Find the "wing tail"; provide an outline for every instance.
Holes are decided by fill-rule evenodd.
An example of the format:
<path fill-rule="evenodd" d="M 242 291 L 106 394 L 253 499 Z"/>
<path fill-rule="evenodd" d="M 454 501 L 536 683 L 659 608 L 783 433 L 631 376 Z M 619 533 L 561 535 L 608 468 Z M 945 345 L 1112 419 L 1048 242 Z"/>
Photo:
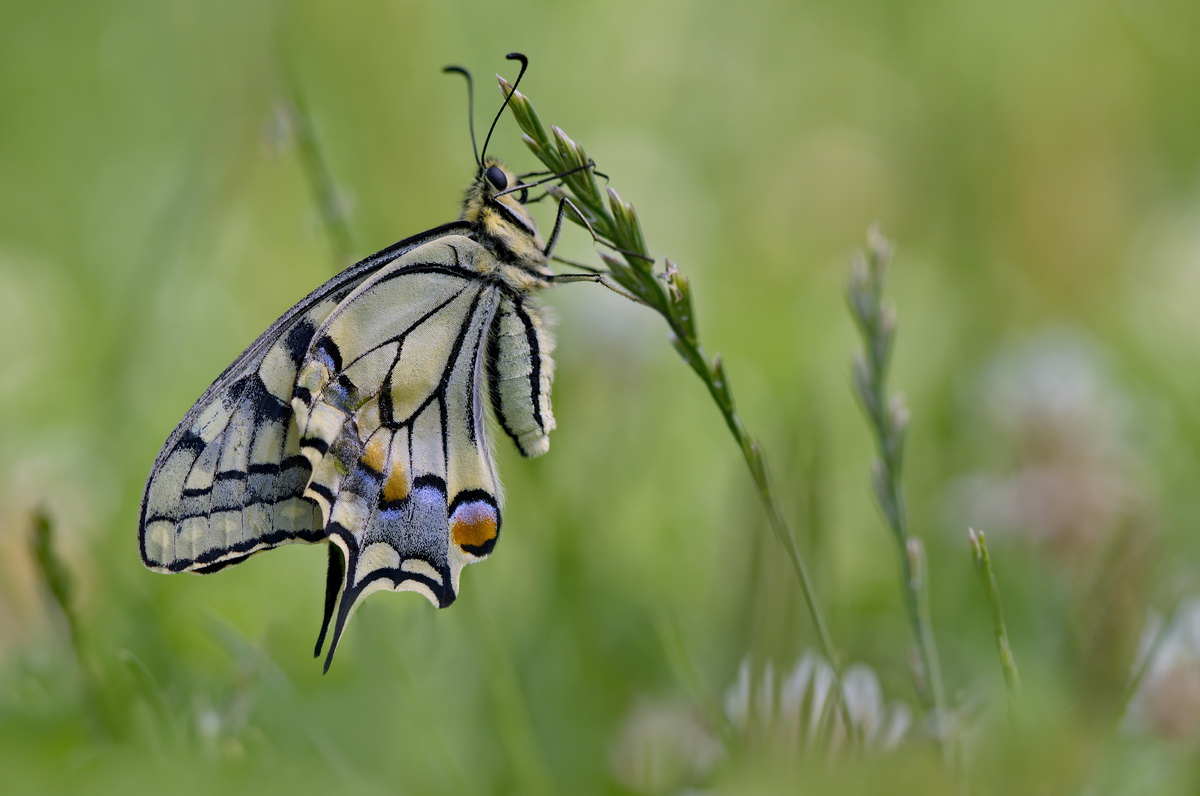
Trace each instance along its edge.
<path fill-rule="evenodd" d="M 328 560 L 324 611 L 321 628 L 314 649 L 314 657 L 319 657 L 321 653 L 335 608 L 338 604 L 345 580 L 345 560 L 339 548 L 331 542 L 328 546 Z M 328 661 L 325 666 L 326 672 L 328 668 Z"/>

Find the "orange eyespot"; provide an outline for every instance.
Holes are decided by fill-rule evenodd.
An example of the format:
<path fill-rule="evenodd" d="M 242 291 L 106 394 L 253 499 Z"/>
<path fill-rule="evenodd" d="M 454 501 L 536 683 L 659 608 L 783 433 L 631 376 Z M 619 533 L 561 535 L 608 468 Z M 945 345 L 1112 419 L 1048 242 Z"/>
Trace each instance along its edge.
<path fill-rule="evenodd" d="M 467 552 L 477 555 L 487 555 L 498 534 L 498 518 L 494 507 L 482 502 L 473 501 L 459 506 L 450 519 L 450 530 L 453 541 Z"/>

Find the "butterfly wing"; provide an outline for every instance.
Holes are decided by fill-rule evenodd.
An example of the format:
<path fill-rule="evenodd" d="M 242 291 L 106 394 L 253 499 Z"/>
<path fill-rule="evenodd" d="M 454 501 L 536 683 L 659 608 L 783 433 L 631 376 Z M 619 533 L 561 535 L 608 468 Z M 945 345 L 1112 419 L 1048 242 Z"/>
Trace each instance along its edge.
<path fill-rule="evenodd" d="M 525 457 L 539 456 L 547 451 L 549 446 L 548 433 L 556 427 L 549 399 L 553 374 L 552 343 L 542 309 L 521 296 L 503 295 L 500 300 L 488 347 L 487 374 L 494 416 Z"/>
<path fill-rule="evenodd" d="M 333 621 L 327 668 L 348 618 L 363 597 L 375 590 L 417 591 L 442 608 L 456 599 L 461 568 L 488 555 L 495 545 L 501 522 L 496 478 L 488 446 L 483 412 L 484 368 L 490 331 L 505 288 L 480 277 L 495 259 L 475 241 L 458 236 L 442 239 L 407 254 L 360 285 L 332 312 L 314 335 L 299 373 L 293 404 L 300 452 L 310 462 L 312 474 L 304 494 L 318 505 L 325 531 L 342 555 L 331 554 L 325 617 L 317 649 L 318 655 Z"/>
<path fill-rule="evenodd" d="M 325 534 L 319 510 L 302 496 L 309 477 L 308 461 L 301 455 L 292 415 L 291 401 L 296 375 L 318 327 L 361 282 L 397 257 L 436 238 L 468 229 L 463 224 L 451 224 L 398 243 L 349 268 L 298 302 L 240 355 L 203 394 L 168 438 L 150 473 L 143 496 L 139 527 L 139 545 L 143 562 L 151 569 L 167 572 L 211 572 L 281 543 L 321 541 Z"/>

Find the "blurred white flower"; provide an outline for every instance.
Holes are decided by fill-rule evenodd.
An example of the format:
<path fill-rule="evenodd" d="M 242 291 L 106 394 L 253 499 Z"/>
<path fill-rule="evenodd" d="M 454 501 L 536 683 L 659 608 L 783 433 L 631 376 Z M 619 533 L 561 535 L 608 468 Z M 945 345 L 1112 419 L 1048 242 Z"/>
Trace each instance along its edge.
<path fill-rule="evenodd" d="M 1010 436 L 1036 448 L 1064 445 L 1083 448 L 1098 453 L 1112 446 L 1128 413 L 1127 399 L 1111 377 L 1101 352 L 1085 337 L 1065 329 L 1053 329 L 1001 350 L 986 367 L 981 379 L 979 399 L 988 418 Z"/>
<path fill-rule="evenodd" d="M 701 780 L 715 765 L 724 754 L 721 744 L 702 717 L 685 703 L 657 700 L 642 700 L 637 703 L 626 719 L 613 750 L 611 758 L 614 776 L 622 786 L 639 793 L 679 792 L 688 785 Z"/>
<path fill-rule="evenodd" d="M 756 747 L 794 759 L 812 750 L 833 753 L 847 745 L 845 726 L 832 701 L 833 671 L 820 655 L 808 652 L 788 671 L 778 674 L 769 660 L 756 677 L 747 658 L 724 696 L 725 728 L 719 733 L 686 703 L 644 700 L 635 705 L 619 734 L 611 756 L 614 775 L 620 784 L 636 793 L 700 794 L 694 788 L 705 781 L 732 750 L 723 743 L 722 736 L 735 748 Z M 905 704 L 885 701 L 877 675 L 866 665 L 852 665 L 843 674 L 844 697 L 853 726 L 865 750 L 879 752 L 894 749 L 904 739 L 912 725 L 912 713 Z"/>
<path fill-rule="evenodd" d="M 988 447 L 1008 457 L 1004 472 L 977 472 L 966 475 L 955 484 L 951 502 L 952 524 L 962 526 L 964 517 L 977 526 L 1025 534 L 1040 543 L 1067 555 L 1092 546 L 1114 529 L 1143 498 L 1135 484 L 1137 457 L 1131 438 L 1132 401 L 1109 372 L 1101 352 L 1085 338 L 1068 331 L 1054 329 L 999 352 L 985 370 L 972 394 L 972 405 L 980 411 L 981 425 L 990 436 Z"/>
<path fill-rule="evenodd" d="M 732 726 L 740 735 L 798 751 L 809 746 L 827 746 L 834 751 L 845 743 L 845 726 L 831 699 L 834 683 L 832 667 L 820 656 L 810 652 L 802 656 L 789 672 L 777 677 L 772 663 L 768 661 L 758 679 L 752 678 L 749 660 L 742 661 L 736 680 L 725 695 L 725 712 Z M 843 675 L 843 693 L 851 721 L 866 750 L 886 751 L 895 748 L 907 733 L 912 723 L 912 714 L 907 706 L 898 702 L 885 703 L 878 677 L 868 666 L 857 664 L 847 668 Z"/>
<path fill-rule="evenodd" d="M 1168 624 L 1161 616 L 1152 616 L 1145 626 L 1134 672 L 1143 671 L 1142 677 L 1128 705 L 1124 719 L 1124 728 L 1133 732 L 1148 732 L 1160 737 L 1175 740 L 1191 740 L 1200 735 L 1200 600 L 1192 599 L 1181 604 Z"/>

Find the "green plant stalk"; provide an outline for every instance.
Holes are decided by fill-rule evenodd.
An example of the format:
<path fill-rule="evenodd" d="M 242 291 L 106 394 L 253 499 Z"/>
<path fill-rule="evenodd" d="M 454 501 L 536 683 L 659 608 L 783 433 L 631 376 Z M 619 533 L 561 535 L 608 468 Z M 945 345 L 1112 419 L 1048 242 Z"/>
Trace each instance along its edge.
<path fill-rule="evenodd" d="M 797 578 L 821 648 L 835 673 L 839 710 L 849 732 L 856 732 L 844 702 L 840 660 L 818 602 L 816 591 L 802 555 L 775 497 L 760 444 L 751 437 L 738 413 L 723 363 L 719 355 L 709 359 L 698 340 L 690 284 L 669 259 L 664 272 L 655 273 L 635 209 L 608 186 L 602 194 L 586 152 L 557 127 L 551 126 L 549 133 L 527 98 L 498 76 L 501 92 L 511 98 L 509 106 L 524 133 L 523 140 L 538 159 L 554 174 L 563 174 L 562 185 L 549 188 L 550 193 L 579 211 L 567 211 L 570 218 L 593 233 L 599 241 L 621 255 L 599 254 L 609 270 L 596 275 L 597 280 L 630 299 L 648 306 L 662 316 L 670 328 L 672 345 L 706 387 L 743 456 L 775 538 L 784 549 Z"/>
<path fill-rule="evenodd" d="M 1114 713 L 1118 718 L 1127 714 L 1131 702 L 1136 695 L 1152 664 L 1170 635 L 1174 625 L 1177 621 L 1180 604 L 1178 600 L 1164 619 L 1161 626 L 1147 645 L 1143 654 L 1127 684 L 1120 703 L 1120 708 Z"/>
<path fill-rule="evenodd" d="M 917 647 L 921 657 L 922 666 L 927 678 L 928 697 L 936 709 L 939 704 L 944 704 L 944 694 L 939 662 L 932 630 L 927 556 L 922 541 L 916 537 L 908 537 L 902 558 L 907 587 L 905 592 L 910 614 L 916 617 L 914 632 L 919 634 Z"/>
<path fill-rule="evenodd" d="M 732 747 L 736 742 L 736 731 L 720 700 L 704 688 L 703 679 L 689 653 L 678 623 L 673 616 L 657 618 L 656 626 L 660 643 L 673 670 L 693 699 L 700 707 L 709 723 L 727 747 Z"/>
<path fill-rule="evenodd" d="M 868 235 L 867 255 L 856 258 L 847 290 L 848 303 L 865 348 L 854 364 L 853 375 L 856 392 L 866 415 L 879 454 L 872 473 L 873 492 L 896 543 L 901 568 L 904 603 L 922 667 L 918 690 L 926 705 L 933 710 L 937 724 L 937 737 L 947 764 L 955 765 L 955 753 L 944 723 L 948 716 L 942 675 L 930 618 L 927 570 L 923 546 L 910 532 L 901 483 L 904 441 L 908 422 L 907 409 L 901 400 L 888 401 L 887 378 L 896 326 L 894 311 L 883 303 L 884 274 L 891 255 L 890 245 L 876 229 Z"/>
<path fill-rule="evenodd" d="M 491 699 L 495 703 L 496 715 L 503 726 L 499 736 L 507 758 L 522 785 L 522 793 L 550 795 L 563 792 L 555 780 L 542 752 L 519 676 L 505 644 L 505 638 L 498 623 L 491 615 L 486 601 L 474 601 L 478 626 L 483 629 L 483 638 L 489 648 L 487 681 Z"/>
<path fill-rule="evenodd" d="M 287 64 L 281 62 L 286 104 L 284 110 L 289 128 L 298 148 L 302 169 L 308 182 L 321 219 L 329 238 L 335 263 L 339 270 L 349 264 L 353 255 L 353 250 L 350 230 L 341 203 L 337 186 L 320 146 L 313 123 L 302 94 Z"/>
<path fill-rule="evenodd" d="M 55 530 L 53 522 L 44 509 L 38 508 L 33 515 L 29 547 L 36 567 L 35 571 L 50 598 L 63 617 L 69 646 L 79 672 L 93 723 L 98 730 L 111 736 L 115 733 L 112 718 L 103 699 L 103 692 L 97 684 L 96 677 L 85 655 L 80 621 L 74 603 L 75 590 L 73 576 L 55 547 Z"/>
<path fill-rule="evenodd" d="M 984 533 L 969 528 L 969 535 L 975 566 L 989 603 L 993 624 L 995 640 L 1011 708 L 1015 712 L 1021 696 L 1021 687 L 1019 673 L 1011 647 L 1004 618 L 998 586 L 988 550 Z"/>

